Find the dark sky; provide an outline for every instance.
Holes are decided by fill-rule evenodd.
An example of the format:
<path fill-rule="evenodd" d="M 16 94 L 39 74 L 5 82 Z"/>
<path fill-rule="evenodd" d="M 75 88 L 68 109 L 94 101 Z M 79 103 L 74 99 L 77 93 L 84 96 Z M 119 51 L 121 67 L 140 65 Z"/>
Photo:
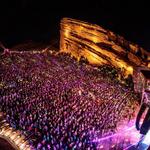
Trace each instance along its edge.
<path fill-rule="evenodd" d="M 150 26 L 149 5 L 143 0 L 140 2 L 136 1 L 136 4 L 133 0 L 127 1 L 129 0 L 92 0 L 83 2 L 82 0 L 79 1 L 75 0 L 66 1 L 62 0 L 58 1 L 59 0 L 40 0 L 42 1 L 34 0 L 0 0 L 0 8 L 0 39 L 6 46 L 10 47 L 18 43 L 29 40 L 42 41 L 48 41 L 54 38 L 59 38 L 59 22 L 62 17 L 69 17 L 82 20 L 100 25 L 107 29 L 109 29 L 123 36 L 127 39 L 140 45 L 147 49 L 150 49 L 150 37 L 149 39 L 150 31 Z"/>

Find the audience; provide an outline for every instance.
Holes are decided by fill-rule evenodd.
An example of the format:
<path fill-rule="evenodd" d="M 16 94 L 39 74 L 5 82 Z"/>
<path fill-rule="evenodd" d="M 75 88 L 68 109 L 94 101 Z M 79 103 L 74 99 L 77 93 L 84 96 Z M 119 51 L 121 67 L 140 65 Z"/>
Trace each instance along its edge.
<path fill-rule="evenodd" d="M 57 150 L 62 149 L 66 150 L 73 149 L 85 150 L 96 149 L 97 145 L 91 142 L 95 137 L 101 137 L 115 132 L 117 128 L 118 123 L 125 118 L 130 118 L 133 114 L 136 106 L 134 93 L 129 88 L 125 87 L 114 80 L 105 75 L 99 69 L 86 64 L 77 62 L 76 59 L 65 53 L 55 54 L 48 52 L 12 52 L 8 55 L 1 55 L 0 58 L 0 105 L 0 111 L 4 112 L 7 122 L 14 128 L 19 130 L 36 150 L 51 150 L 49 149 Z"/>

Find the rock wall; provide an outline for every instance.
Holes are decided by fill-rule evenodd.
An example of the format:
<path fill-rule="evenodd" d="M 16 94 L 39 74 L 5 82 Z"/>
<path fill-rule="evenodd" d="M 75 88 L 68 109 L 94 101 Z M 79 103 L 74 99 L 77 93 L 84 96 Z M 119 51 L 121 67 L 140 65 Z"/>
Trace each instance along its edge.
<path fill-rule="evenodd" d="M 150 54 L 141 47 L 140 47 L 136 44 L 129 42 L 122 37 L 108 30 L 106 30 L 101 27 L 97 25 L 73 19 L 67 18 L 62 18 L 60 26 L 61 26 L 60 33 L 60 48 L 61 52 L 65 52 L 70 53 L 78 59 L 82 56 L 83 56 L 88 59 L 88 60 L 91 64 L 98 65 L 107 64 L 120 68 L 125 75 L 133 74 L 134 67 L 140 66 L 149 67 L 150 67 Z"/>

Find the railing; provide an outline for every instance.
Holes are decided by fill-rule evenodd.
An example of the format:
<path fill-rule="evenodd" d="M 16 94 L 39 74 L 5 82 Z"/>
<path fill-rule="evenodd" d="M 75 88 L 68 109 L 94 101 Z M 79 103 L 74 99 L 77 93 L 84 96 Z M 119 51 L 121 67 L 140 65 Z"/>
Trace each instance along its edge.
<path fill-rule="evenodd" d="M 21 135 L 21 133 L 17 130 L 16 130 L 9 126 L 9 125 L 3 117 L 3 113 L 0 113 L 0 137 L 8 141 L 12 146 L 15 150 L 31 150 L 31 148 L 28 142 L 28 141 L 25 140 L 25 136 Z"/>

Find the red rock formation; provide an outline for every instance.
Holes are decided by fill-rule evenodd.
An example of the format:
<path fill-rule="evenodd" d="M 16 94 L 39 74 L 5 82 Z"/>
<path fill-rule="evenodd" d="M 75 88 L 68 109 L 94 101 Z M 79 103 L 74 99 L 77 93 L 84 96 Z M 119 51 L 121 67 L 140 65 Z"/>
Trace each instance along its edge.
<path fill-rule="evenodd" d="M 60 41 L 60 51 L 70 53 L 77 58 L 80 59 L 81 55 L 87 58 L 91 64 L 97 65 L 108 64 L 114 66 L 118 68 L 121 68 L 121 70 L 125 70 L 125 75 L 133 74 L 133 71 L 135 67 L 140 66 L 148 67 L 148 62 L 150 59 L 150 53 L 149 53 L 142 48 L 137 45 L 127 41 L 123 37 L 116 34 L 108 30 L 106 30 L 99 26 L 94 24 L 89 24 L 89 23 L 73 19 L 68 18 L 64 18 L 61 20 Z M 150 63 L 149 66 L 150 68 Z"/>

